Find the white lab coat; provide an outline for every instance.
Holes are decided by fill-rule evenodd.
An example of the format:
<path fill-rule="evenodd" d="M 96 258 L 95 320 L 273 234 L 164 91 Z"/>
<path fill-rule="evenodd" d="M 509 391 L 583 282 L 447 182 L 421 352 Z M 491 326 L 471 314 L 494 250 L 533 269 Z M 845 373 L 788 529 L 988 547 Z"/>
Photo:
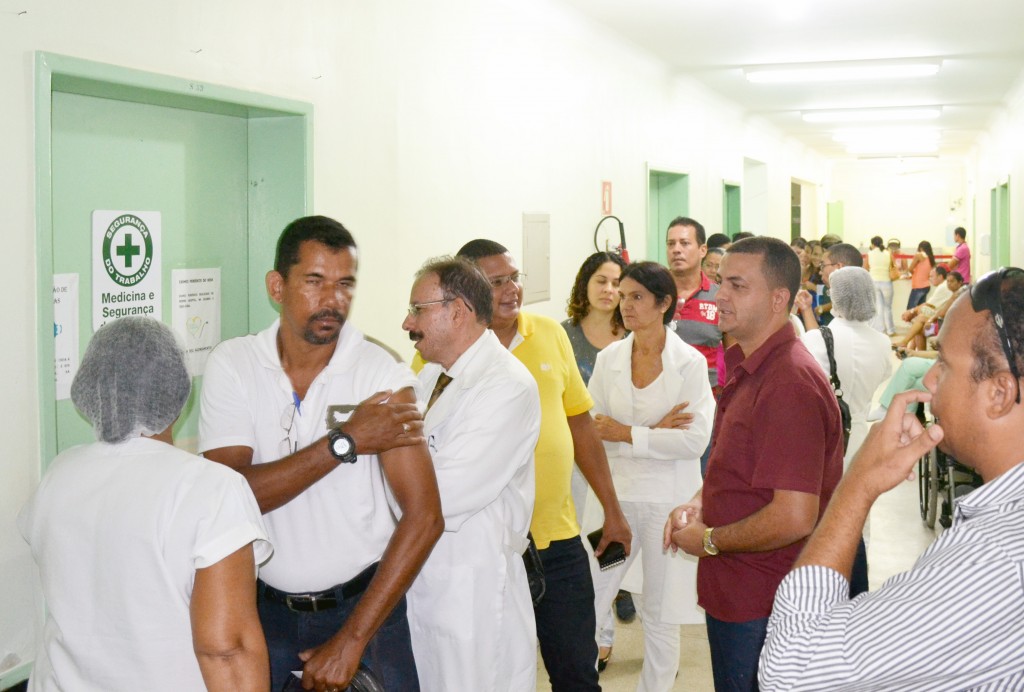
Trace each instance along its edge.
<path fill-rule="evenodd" d="M 526 549 L 535 492 L 533 454 L 540 428 L 540 404 L 537 386 L 529 371 L 487 330 L 456 362 L 448 373 L 454 379 L 425 415 L 425 433 L 437 476 L 446 529 L 408 593 L 408 615 L 421 687 L 425 692 L 459 690 L 534 691 L 536 682 L 536 630 L 533 609 L 521 553 Z M 443 368 L 430 363 L 420 372 L 421 400 L 426 402 Z"/>
<path fill-rule="evenodd" d="M 699 460 L 708 443 L 714 419 L 715 404 L 707 375 L 707 361 L 696 349 L 668 333 L 662 355 L 662 374 L 641 391 L 632 384 L 631 361 L 634 335 L 609 346 L 600 353 L 588 386 L 595 403 L 592 413 L 606 415 L 631 427 L 632 443 L 604 442 L 616 491 L 633 535 L 632 552 L 624 565 L 595 574 L 595 612 L 606 613 L 627 571 L 639 556 L 643 569 L 643 596 L 639 605 L 644 631 L 644 658 L 638 689 L 644 691 L 670 689 L 674 683 L 679 664 L 679 624 L 695 624 L 705 621 L 696 599 L 696 558 L 680 553 L 673 554 L 662 549 L 662 531 L 670 510 L 691 499 L 701 485 Z M 686 401 L 694 418 L 688 430 L 651 428 L 675 406 Z"/>

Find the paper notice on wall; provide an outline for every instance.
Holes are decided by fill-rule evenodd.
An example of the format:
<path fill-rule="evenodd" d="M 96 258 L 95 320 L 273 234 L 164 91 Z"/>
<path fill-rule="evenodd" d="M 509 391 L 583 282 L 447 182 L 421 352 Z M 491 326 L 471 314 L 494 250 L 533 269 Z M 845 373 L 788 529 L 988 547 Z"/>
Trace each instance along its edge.
<path fill-rule="evenodd" d="M 53 321 L 56 401 L 70 399 L 70 388 L 79 364 L 79 276 L 77 273 L 55 274 L 53 278 Z"/>
<path fill-rule="evenodd" d="M 160 320 L 162 303 L 161 242 L 161 213 L 155 212 L 96 210 L 92 214 L 93 248 L 92 291 L 93 295 L 93 331 L 97 330 L 109 321 L 127 316 L 143 316 Z"/>
<path fill-rule="evenodd" d="M 193 376 L 203 375 L 208 354 L 221 340 L 221 305 L 220 268 L 201 269 L 172 269 L 171 284 L 172 288 L 171 305 L 173 327 L 183 341 L 189 373 Z"/>

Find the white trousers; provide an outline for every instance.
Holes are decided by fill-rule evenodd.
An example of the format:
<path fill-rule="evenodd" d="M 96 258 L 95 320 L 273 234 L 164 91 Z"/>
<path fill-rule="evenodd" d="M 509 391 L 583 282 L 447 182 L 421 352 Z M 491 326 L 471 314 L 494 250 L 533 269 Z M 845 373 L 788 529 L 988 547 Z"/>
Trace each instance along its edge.
<path fill-rule="evenodd" d="M 644 659 L 637 691 L 642 692 L 662 692 L 673 689 L 680 659 L 680 624 L 703 624 L 704 616 L 696 604 L 696 575 L 697 559 L 681 552 L 674 554 L 662 549 L 663 528 L 670 512 L 675 507 L 670 503 L 621 502 L 622 509 L 633 533 L 631 553 L 624 564 L 594 575 L 596 614 L 606 614 L 629 567 L 639 556 L 643 569 L 643 596 L 637 603 L 644 631 Z"/>

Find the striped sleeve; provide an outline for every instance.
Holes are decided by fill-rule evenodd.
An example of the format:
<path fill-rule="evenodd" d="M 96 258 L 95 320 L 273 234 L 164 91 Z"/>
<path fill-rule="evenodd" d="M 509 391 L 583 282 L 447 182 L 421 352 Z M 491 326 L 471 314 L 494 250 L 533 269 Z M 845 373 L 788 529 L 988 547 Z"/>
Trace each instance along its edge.
<path fill-rule="evenodd" d="M 763 690 L 916 690 L 1011 689 L 1024 671 L 1024 649 L 1019 645 L 1024 629 L 1024 584 L 1020 560 L 1005 551 L 1005 534 L 996 540 L 982 538 L 994 527 L 967 526 L 945 532 L 911 570 L 891 578 L 882 588 L 849 601 L 847 580 L 832 569 L 820 566 L 806 566 L 792 571 L 779 586 L 760 663 L 759 678 Z M 1003 531 L 1020 529 L 1002 522 Z"/>

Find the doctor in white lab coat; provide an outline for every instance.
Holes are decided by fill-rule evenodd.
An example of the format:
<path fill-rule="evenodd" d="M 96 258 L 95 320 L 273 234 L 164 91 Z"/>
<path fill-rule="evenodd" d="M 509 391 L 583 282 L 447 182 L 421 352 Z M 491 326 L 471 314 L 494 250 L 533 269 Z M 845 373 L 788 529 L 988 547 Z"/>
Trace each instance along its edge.
<path fill-rule="evenodd" d="M 425 407 L 424 431 L 435 467 L 445 521 L 444 532 L 408 593 L 408 615 L 421 688 L 426 692 L 460 690 L 533 691 L 536 684 L 536 635 L 533 608 L 522 555 L 526 548 L 535 491 L 533 452 L 540 429 L 540 404 L 536 383 L 525 367 L 504 347 L 487 327 L 491 316 L 491 291 L 487 280 L 471 265 L 461 260 L 442 259 L 428 263 L 419 272 L 411 293 L 409 315 L 403 324 L 426 363 L 420 374 L 421 401 Z"/>

